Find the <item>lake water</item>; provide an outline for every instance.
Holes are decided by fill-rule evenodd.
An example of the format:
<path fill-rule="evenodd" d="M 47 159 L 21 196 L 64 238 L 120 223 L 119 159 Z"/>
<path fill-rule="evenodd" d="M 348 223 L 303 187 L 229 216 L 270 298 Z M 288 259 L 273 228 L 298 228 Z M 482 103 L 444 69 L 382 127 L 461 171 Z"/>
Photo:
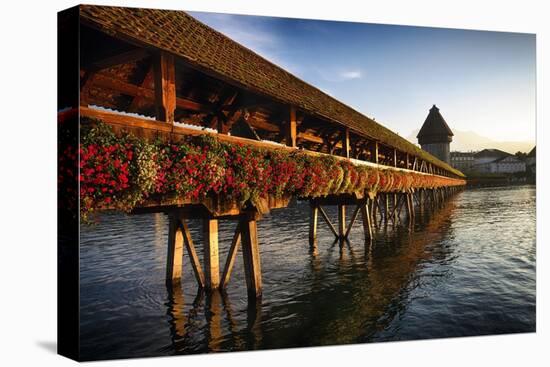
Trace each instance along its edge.
<path fill-rule="evenodd" d="M 535 186 L 510 186 L 464 190 L 448 200 L 442 208 L 422 216 L 418 212 L 412 229 L 405 223 L 395 226 L 382 224 L 374 229 L 374 241 L 365 242 L 361 224 L 357 221 L 350 234 L 350 243 L 340 247 L 324 223 L 320 219 L 317 251 L 310 251 L 308 240 L 309 206 L 306 202 L 298 202 L 285 209 L 275 210 L 258 224 L 263 276 L 263 298 L 257 301 L 248 302 L 242 260 L 239 252 L 226 294 L 217 292 L 209 295 L 198 292 L 189 260 L 185 254 L 182 287 L 170 292 L 164 287 L 168 221 L 164 214 L 129 216 L 111 213 L 100 215 L 98 224 L 82 228 L 80 256 L 81 312 L 81 355 L 83 359 L 103 359 L 357 343 L 526 332 L 534 332 L 536 327 L 536 282 Z M 236 222 L 220 220 L 220 267 L 224 265 Z M 201 255 L 201 222 L 189 221 L 190 228 L 197 249 Z M 336 222 L 335 207 L 325 207 L 328 214 Z"/>

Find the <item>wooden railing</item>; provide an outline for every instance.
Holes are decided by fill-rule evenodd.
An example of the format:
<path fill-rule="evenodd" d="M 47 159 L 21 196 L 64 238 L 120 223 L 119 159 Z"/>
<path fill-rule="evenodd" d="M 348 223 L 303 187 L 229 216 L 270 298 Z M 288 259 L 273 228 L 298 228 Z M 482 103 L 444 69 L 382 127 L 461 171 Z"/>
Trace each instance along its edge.
<path fill-rule="evenodd" d="M 234 143 L 252 146 L 258 148 L 289 151 L 295 151 L 299 148 L 294 148 L 281 144 L 265 141 L 261 141 L 208 131 L 199 127 L 197 128 L 186 127 L 146 118 L 133 116 L 105 110 L 81 106 L 78 111 L 81 117 L 100 120 L 112 126 L 115 132 L 125 130 L 131 132 L 138 137 L 150 140 L 162 137 L 163 139 L 177 141 L 187 136 L 197 136 L 207 134 L 213 135 L 222 142 Z M 449 175 L 442 175 L 421 170 L 416 170 L 403 168 L 333 155 L 337 159 L 349 160 L 355 164 L 360 165 L 364 165 L 379 169 L 413 173 L 422 175 L 426 175 L 449 178 Z M 316 156 L 324 156 L 328 154 L 303 149 L 303 152 Z M 69 110 L 61 113 L 59 118 L 63 119 L 65 115 L 73 114 L 77 111 Z M 455 175 L 451 175 L 451 179 Z"/>

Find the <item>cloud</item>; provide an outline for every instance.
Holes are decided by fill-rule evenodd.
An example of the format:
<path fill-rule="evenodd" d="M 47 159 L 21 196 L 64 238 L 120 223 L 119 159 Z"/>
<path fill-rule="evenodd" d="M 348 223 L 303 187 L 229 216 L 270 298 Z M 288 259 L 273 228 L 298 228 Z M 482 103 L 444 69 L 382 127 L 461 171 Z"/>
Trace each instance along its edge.
<path fill-rule="evenodd" d="M 313 69 L 320 75 L 323 80 L 330 82 L 340 82 L 359 79 L 363 79 L 363 74 L 362 70 L 355 68 L 323 68 L 317 67 Z"/>
<path fill-rule="evenodd" d="M 350 70 L 346 71 L 343 71 L 339 74 L 341 79 L 346 80 L 354 79 L 358 79 L 362 78 L 362 72 L 359 70 Z"/>

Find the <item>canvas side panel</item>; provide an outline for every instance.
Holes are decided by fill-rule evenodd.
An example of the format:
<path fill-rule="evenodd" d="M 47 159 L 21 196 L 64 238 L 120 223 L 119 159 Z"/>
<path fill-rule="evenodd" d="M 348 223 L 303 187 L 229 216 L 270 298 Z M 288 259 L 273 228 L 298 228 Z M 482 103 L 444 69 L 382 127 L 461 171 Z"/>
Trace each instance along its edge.
<path fill-rule="evenodd" d="M 58 43 L 57 47 L 58 63 L 58 127 L 58 275 L 57 293 L 58 307 L 58 353 L 67 357 L 78 360 L 79 356 L 79 252 L 78 167 L 78 129 L 79 81 L 79 7 L 74 7 L 58 13 Z"/>

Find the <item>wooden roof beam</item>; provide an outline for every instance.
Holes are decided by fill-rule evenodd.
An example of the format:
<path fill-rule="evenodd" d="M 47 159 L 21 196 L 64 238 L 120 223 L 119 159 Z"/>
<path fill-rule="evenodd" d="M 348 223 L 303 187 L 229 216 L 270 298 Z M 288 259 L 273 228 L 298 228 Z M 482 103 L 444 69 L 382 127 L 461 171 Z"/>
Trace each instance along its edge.
<path fill-rule="evenodd" d="M 87 71 L 98 71 L 112 67 L 118 65 L 138 61 L 150 56 L 146 49 L 141 48 L 137 48 L 132 50 L 101 59 L 93 61 L 84 67 Z"/>
<path fill-rule="evenodd" d="M 123 94 L 136 97 L 137 96 L 153 101 L 155 97 L 155 93 L 152 89 L 146 88 L 132 84 L 126 82 L 112 77 L 101 74 L 96 74 L 93 80 L 93 85 L 117 91 Z M 184 98 L 176 97 L 176 106 L 181 109 L 200 112 L 205 112 L 212 113 L 214 107 L 203 104 Z"/>

